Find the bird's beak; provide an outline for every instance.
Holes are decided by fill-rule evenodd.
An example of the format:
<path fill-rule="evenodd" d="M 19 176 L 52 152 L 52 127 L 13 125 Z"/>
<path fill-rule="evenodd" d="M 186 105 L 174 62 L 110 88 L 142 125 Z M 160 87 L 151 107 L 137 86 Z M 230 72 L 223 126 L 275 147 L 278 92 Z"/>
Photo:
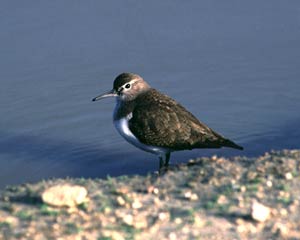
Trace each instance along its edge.
<path fill-rule="evenodd" d="M 117 97 L 118 95 L 114 89 L 113 89 L 109 91 L 96 97 L 91 100 L 94 101 L 95 101 L 110 97 Z"/>

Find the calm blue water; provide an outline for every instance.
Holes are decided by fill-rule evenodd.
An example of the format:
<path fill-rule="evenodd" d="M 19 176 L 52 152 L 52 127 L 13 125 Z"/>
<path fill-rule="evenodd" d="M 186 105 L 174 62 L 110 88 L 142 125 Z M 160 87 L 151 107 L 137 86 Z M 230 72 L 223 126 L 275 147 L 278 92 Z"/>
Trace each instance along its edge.
<path fill-rule="evenodd" d="M 112 123 L 113 99 L 94 103 L 90 99 L 103 92 L 111 89 L 113 80 L 119 73 L 126 71 L 138 73 L 154 87 L 178 100 L 200 119 L 215 130 L 245 147 L 243 152 L 228 149 L 218 150 L 197 150 L 174 153 L 171 162 L 176 164 L 198 156 L 214 154 L 230 156 L 240 154 L 253 157 L 271 149 L 300 148 L 300 1 L 251 1 L 247 2 L 233 1 L 113 1 L 104 3 L 100 1 L 32 1 L 2 1 L 0 9 L 0 135 L 0 186 L 56 177 L 103 177 L 107 175 L 134 174 L 144 174 L 155 171 L 158 166 L 157 157 L 134 148 L 119 136 Z"/>

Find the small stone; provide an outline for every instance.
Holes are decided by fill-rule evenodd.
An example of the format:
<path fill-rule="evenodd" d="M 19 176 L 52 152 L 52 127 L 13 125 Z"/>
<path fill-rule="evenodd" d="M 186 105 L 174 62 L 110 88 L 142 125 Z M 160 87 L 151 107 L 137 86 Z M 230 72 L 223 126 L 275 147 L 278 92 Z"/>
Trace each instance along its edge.
<path fill-rule="evenodd" d="M 272 181 L 268 180 L 266 183 L 267 187 L 271 188 L 273 184 L 272 185 Z"/>
<path fill-rule="evenodd" d="M 282 238 L 283 237 L 287 236 L 289 231 L 288 227 L 284 224 L 279 222 L 276 222 L 273 227 L 272 230 L 272 232 L 279 234 Z"/>
<path fill-rule="evenodd" d="M 237 218 L 236 220 L 236 224 L 239 225 L 243 225 L 244 224 L 244 220 L 240 218 Z"/>
<path fill-rule="evenodd" d="M 111 238 L 114 240 L 124 240 L 125 239 L 119 232 L 115 231 L 111 234 Z"/>
<path fill-rule="evenodd" d="M 217 200 L 217 203 L 222 205 L 223 204 L 229 203 L 228 202 L 228 200 L 226 196 L 224 195 L 220 195 Z"/>
<path fill-rule="evenodd" d="M 190 230 L 191 231 L 189 227 L 188 226 L 184 226 L 181 231 L 182 231 L 183 234 L 189 234 Z"/>
<path fill-rule="evenodd" d="M 132 204 L 132 208 L 135 209 L 139 209 L 143 206 L 141 202 L 137 200 L 135 200 Z"/>
<path fill-rule="evenodd" d="M 271 211 L 271 209 L 260 203 L 256 201 L 253 201 L 251 208 L 251 215 L 253 219 L 259 222 L 264 222 L 269 218 Z"/>
<path fill-rule="evenodd" d="M 288 214 L 288 213 L 287 209 L 283 208 L 281 209 L 280 210 L 280 215 L 283 216 L 287 216 Z"/>
<path fill-rule="evenodd" d="M 261 191 L 258 190 L 255 195 L 257 198 L 261 199 L 265 198 L 265 193 Z"/>
<path fill-rule="evenodd" d="M 159 198 L 157 197 L 155 198 L 154 199 L 154 204 L 157 206 L 161 205 L 161 202 Z"/>
<path fill-rule="evenodd" d="M 237 232 L 239 233 L 243 233 L 247 231 L 247 229 L 245 225 L 238 225 L 237 228 Z"/>
<path fill-rule="evenodd" d="M 199 199 L 197 194 L 195 193 L 192 194 L 190 199 L 193 201 L 197 201 Z"/>
<path fill-rule="evenodd" d="M 165 212 L 161 212 L 161 214 L 160 212 L 158 216 L 159 220 L 163 221 L 167 219 L 169 219 L 170 215 L 169 213 Z"/>
<path fill-rule="evenodd" d="M 189 191 L 184 193 L 184 197 L 190 200 L 194 201 L 198 200 L 198 195 L 195 193 L 191 193 L 193 192 Z"/>
<path fill-rule="evenodd" d="M 279 211 L 277 209 L 273 208 L 272 210 L 271 208 L 271 213 L 273 216 L 277 216 L 279 213 Z"/>
<path fill-rule="evenodd" d="M 247 174 L 247 179 L 250 180 L 254 180 L 257 176 L 257 172 L 255 171 L 249 171 Z"/>
<path fill-rule="evenodd" d="M 189 192 L 185 192 L 184 195 L 185 198 L 190 198 L 191 194 L 192 194 L 191 191 L 187 191 Z"/>
<path fill-rule="evenodd" d="M 148 193 L 153 193 L 154 186 L 150 185 L 147 189 Z"/>
<path fill-rule="evenodd" d="M 155 187 L 152 185 L 150 186 L 149 186 L 147 190 L 148 190 L 148 193 L 158 194 L 159 193 L 159 189 Z"/>
<path fill-rule="evenodd" d="M 285 174 L 285 177 L 287 180 L 291 180 L 293 177 L 292 173 L 289 172 Z"/>
<path fill-rule="evenodd" d="M 197 228 L 203 227 L 205 225 L 205 221 L 200 217 L 201 216 L 195 215 L 194 220 L 194 226 Z"/>
<path fill-rule="evenodd" d="M 121 187 L 116 190 L 117 193 L 122 194 L 126 194 L 130 191 L 128 187 L 124 186 Z"/>
<path fill-rule="evenodd" d="M 133 226 L 137 229 L 144 229 L 148 227 L 148 223 L 146 217 L 144 216 L 140 216 L 136 218 L 134 224 L 133 222 Z"/>
<path fill-rule="evenodd" d="M 115 240 L 123 240 L 125 239 L 119 232 L 115 231 L 110 231 L 106 230 L 102 232 L 103 236 L 103 237 Z"/>
<path fill-rule="evenodd" d="M 123 222 L 128 225 L 131 226 L 133 225 L 133 216 L 130 214 L 128 214 L 123 217 Z"/>
<path fill-rule="evenodd" d="M 253 224 L 249 223 L 248 225 L 248 229 L 252 234 L 256 234 L 258 231 L 258 227 Z"/>
<path fill-rule="evenodd" d="M 188 162 L 190 164 L 194 164 L 196 162 L 195 159 L 189 159 Z"/>
<path fill-rule="evenodd" d="M 172 240 L 176 240 L 177 238 L 176 234 L 173 232 L 171 232 L 168 236 L 169 239 Z"/>
<path fill-rule="evenodd" d="M 174 222 L 179 225 L 180 224 L 182 223 L 182 219 L 178 217 L 174 219 Z"/>
<path fill-rule="evenodd" d="M 16 226 L 18 223 L 18 219 L 14 217 L 10 216 L 7 216 L 3 218 L 0 217 L 0 222 L 5 222 L 13 226 Z"/>
<path fill-rule="evenodd" d="M 81 204 L 82 203 L 86 202 L 87 198 L 87 191 L 84 187 L 76 185 L 69 185 L 66 184 L 62 185 L 57 185 L 49 188 L 45 190 L 42 194 L 42 198 L 43 202 L 53 206 L 60 207 L 66 206 L 67 207 L 74 207 Z"/>
<path fill-rule="evenodd" d="M 116 199 L 119 205 L 122 206 L 126 204 L 126 202 L 123 197 L 119 196 L 118 195 L 117 199 Z"/>
<path fill-rule="evenodd" d="M 61 227 L 60 224 L 56 223 L 52 225 L 52 229 L 55 231 L 59 231 L 60 227 Z"/>
<path fill-rule="evenodd" d="M 109 207 L 104 207 L 104 214 L 107 214 L 111 213 L 112 209 Z"/>

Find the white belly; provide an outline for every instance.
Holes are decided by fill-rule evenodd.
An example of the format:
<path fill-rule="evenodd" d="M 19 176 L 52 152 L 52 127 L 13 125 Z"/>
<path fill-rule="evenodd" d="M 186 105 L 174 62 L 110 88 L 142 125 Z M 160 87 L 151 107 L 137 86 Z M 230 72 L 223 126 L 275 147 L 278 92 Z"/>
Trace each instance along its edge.
<path fill-rule="evenodd" d="M 140 142 L 133 134 L 129 128 L 128 121 L 132 118 L 132 114 L 129 114 L 128 116 L 118 120 L 115 120 L 114 123 L 115 126 L 118 131 L 128 142 L 141 149 L 148 152 L 160 155 L 163 154 L 170 152 L 171 151 L 166 148 L 164 148 L 148 145 L 146 145 Z"/>

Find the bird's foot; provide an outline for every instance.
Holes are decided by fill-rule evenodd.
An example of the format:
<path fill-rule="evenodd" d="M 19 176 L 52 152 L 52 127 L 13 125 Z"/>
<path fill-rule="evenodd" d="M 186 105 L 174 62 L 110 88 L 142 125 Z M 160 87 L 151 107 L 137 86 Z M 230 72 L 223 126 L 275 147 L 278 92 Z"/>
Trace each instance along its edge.
<path fill-rule="evenodd" d="M 168 172 L 169 168 L 168 166 L 164 166 L 160 168 L 158 172 L 158 175 L 161 176 Z"/>

